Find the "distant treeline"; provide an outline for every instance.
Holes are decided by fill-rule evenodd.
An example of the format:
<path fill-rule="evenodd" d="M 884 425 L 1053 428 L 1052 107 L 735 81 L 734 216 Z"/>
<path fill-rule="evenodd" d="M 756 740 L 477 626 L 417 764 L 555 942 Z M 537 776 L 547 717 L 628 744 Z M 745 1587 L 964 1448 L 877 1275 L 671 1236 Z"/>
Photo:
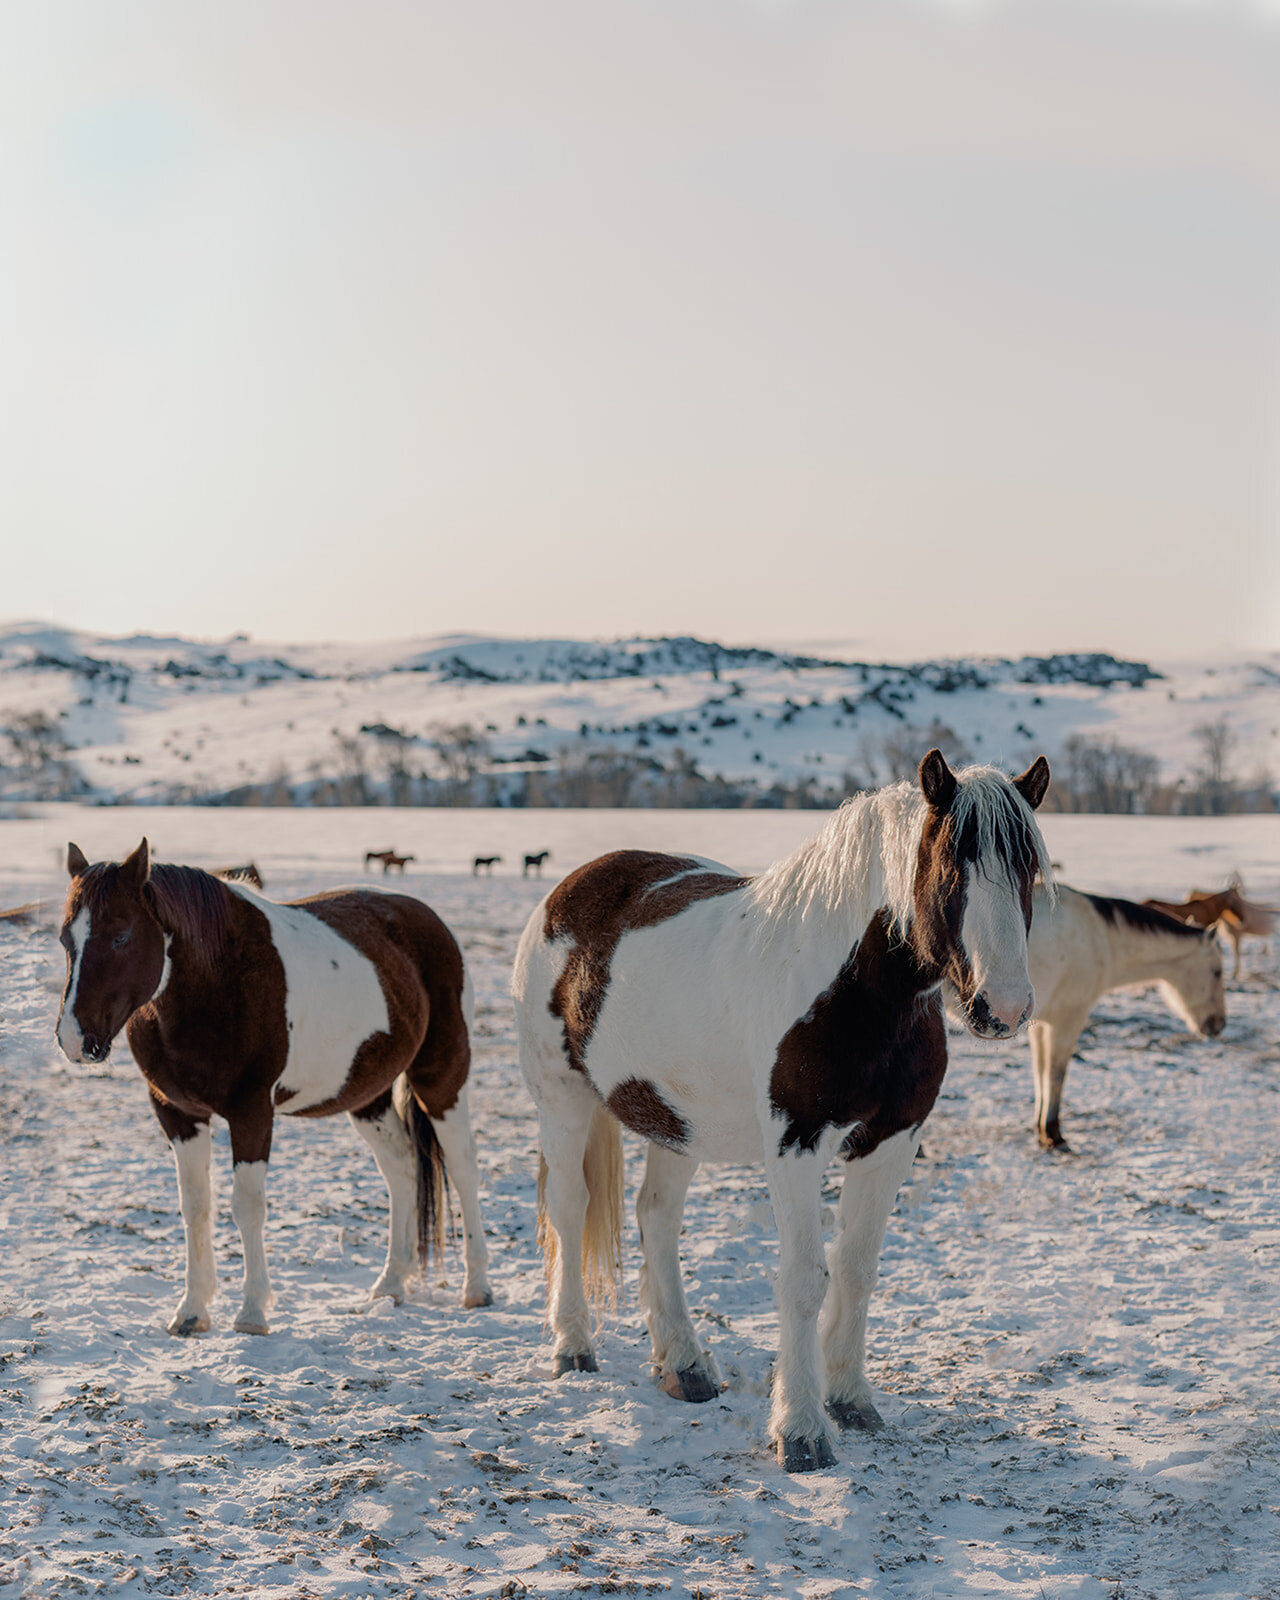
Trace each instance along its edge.
<path fill-rule="evenodd" d="M 976 754 L 948 725 L 936 720 L 925 727 L 902 723 L 878 739 L 863 735 L 847 768 L 827 776 L 729 778 L 702 771 L 695 756 L 679 746 L 659 755 L 643 739 L 629 747 L 583 737 L 504 759 L 494 755 L 486 732 L 469 723 L 437 724 L 425 742 L 383 724 L 366 725 L 354 734 L 335 731 L 330 755 L 299 774 L 281 763 L 266 777 L 221 790 L 190 784 L 153 785 L 144 796 L 151 803 L 251 806 L 544 807 L 830 809 L 857 792 L 914 775 L 923 754 L 936 744 L 954 765 L 972 761 Z M 1054 771 L 1045 809 L 1058 812 L 1192 815 L 1277 811 L 1276 783 L 1265 770 L 1242 776 L 1233 765 L 1237 739 L 1225 719 L 1192 730 L 1198 756 L 1190 771 L 1170 781 L 1163 778 L 1158 758 L 1119 742 L 1072 734 L 1050 758 Z M 56 721 L 39 712 L 8 716 L 0 726 L 0 792 L 12 799 L 93 799 L 112 804 L 112 797 L 96 794 L 75 762 Z"/>

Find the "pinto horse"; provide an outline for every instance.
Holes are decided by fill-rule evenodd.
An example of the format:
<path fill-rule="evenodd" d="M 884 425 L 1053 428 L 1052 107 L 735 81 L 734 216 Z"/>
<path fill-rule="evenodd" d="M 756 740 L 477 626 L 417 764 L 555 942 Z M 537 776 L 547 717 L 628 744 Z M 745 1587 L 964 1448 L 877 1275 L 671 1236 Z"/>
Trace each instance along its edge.
<path fill-rule="evenodd" d="M 941 984 L 949 981 L 976 1036 L 1006 1039 L 1027 1019 L 1034 1001 L 1025 956 L 1034 879 L 1051 868 L 1033 812 L 1050 778 L 1043 756 L 1015 781 L 988 767 L 952 772 L 936 749 L 921 762 L 918 788 L 906 782 L 847 801 L 815 839 L 753 880 L 701 859 L 620 850 L 572 872 L 536 909 L 520 940 L 513 979 L 522 1067 L 539 1112 L 554 1371 L 595 1370 L 586 1287 L 607 1291 L 620 1262 L 622 1162 L 619 1122 L 648 1141 L 647 1165 L 636 1208 L 644 1258 L 640 1282 L 661 1386 L 675 1398 L 704 1402 L 719 1392 L 715 1360 L 699 1344 L 680 1280 L 679 1237 L 686 1190 L 700 1161 L 763 1162 L 781 1243 L 777 1290 L 780 1329 L 770 1428 L 783 1467 L 804 1472 L 834 1463 L 832 1417 L 843 1427 L 881 1427 L 863 1371 L 867 1306 L 885 1227 L 948 1064 Z M 838 1228 L 828 1267 L 823 1251 L 821 1186 L 824 1170 L 837 1151 L 846 1163 Z"/>
<path fill-rule="evenodd" d="M 68 846 L 69 893 L 59 937 L 67 951 L 68 975 L 57 1025 L 57 1040 L 71 1062 L 102 1062 L 122 1027 L 150 1090 L 152 1106 L 174 1154 L 186 1237 L 186 1290 L 168 1328 L 178 1336 L 208 1330 L 216 1282 L 210 1178 L 210 1117 L 216 1113 L 229 1123 L 234 1169 L 232 1211 L 244 1244 L 244 1291 L 236 1331 L 266 1334 L 272 1297 L 265 1253 L 266 1177 L 275 1111 L 312 1118 L 345 1111 L 373 1153 L 390 1193 L 390 1238 L 385 1265 L 371 1293 L 400 1302 L 415 1264 L 415 1209 L 418 1261 L 441 1242 L 446 1174 L 457 1187 L 463 1216 L 466 1306 L 491 1303 L 467 1091 L 472 994 L 461 953 L 447 926 L 425 904 L 407 896 L 367 890 L 334 890 L 282 905 L 195 868 L 151 863 L 146 838 L 123 862 L 90 864 L 75 843 Z"/>

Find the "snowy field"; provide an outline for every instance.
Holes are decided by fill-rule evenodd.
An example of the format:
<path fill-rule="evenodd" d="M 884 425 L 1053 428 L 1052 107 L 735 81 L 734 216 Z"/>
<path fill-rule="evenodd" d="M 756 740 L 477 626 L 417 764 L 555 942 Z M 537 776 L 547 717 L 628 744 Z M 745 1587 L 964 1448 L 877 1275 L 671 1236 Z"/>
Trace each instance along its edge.
<path fill-rule="evenodd" d="M 872 1311 L 870 1369 L 889 1426 L 880 1437 L 846 1436 L 835 1470 L 791 1479 L 776 1466 L 765 1437 L 777 1244 L 759 1171 L 704 1168 L 689 1195 L 684 1250 L 692 1306 L 728 1382 L 720 1401 L 687 1408 L 653 1387 L 635 1294 L 638 1242 L 627 1234 L 627 1302 L 604 1322 L 600 1373 L 549 1381 L 534 1220 L 536 1121 L 517 1066 L 507 979 L 518 930 L 547 885 L 520 879 L 519 856 L 549 847 L 551 876 L 618 844 L 694 850 L 752 870 L 797 845 L 822 819 L 802 813 L 267 812 L 40 808 L 0 825 L 0 906 L 41 900 L 35 922 L 0 924 L 0 1237 L 0 1593 L 7 1595 L 534 1595 L 1094 1597 L 1280 1597 L 1280 1007 L 1274 951 L 1254 942 L 1220 1039 L 1192 1042 L 1152 992 L 1115 995 L 1097 1010 L 1067 1084 L 1065 1120 L 1075 1155 L 1044 1155 L 1035 1144 L 1026 1043 L 991 1047 L 955 1036 L 951 1070 L 889 1230 Z M 402 1308 L 364 1300 L 385 1251 L 385 1189 L 346 1119 L 277 1125 L 267 1230 L 278 1303 L 270 1337 L 233 1334 L 240 1246 L 230 1220 L 226 1130 L 216 1140 L 221 1290 L 211 1333 L 183 1342 L 163 1332 L 181 1285 L 181 1226 L 171 1162 L 123 1043 L 105 1067 L 70 1066 L 52 1040 L 64 962 L 52 934 L 68 837 L 95 859 L 129 850 L 145 830 L 161 858 L 213 866 L 254 859 L 281 899 L 359 877 L 363 851 L 391 846 L 418 856 L 405 878 L 459 933 L 479 991 L 474 1103 L 496 1305 L 464 1312 L 456 1264 Z M 1280 901 L 1280 821 L 1047 817 L 1044 829 L 1067 882 L 1136 896 L 1214 886 L 1238 868 L 1256 899 Z M 492 880 L 469 875 L 472 854 L 505 856 Z"/>

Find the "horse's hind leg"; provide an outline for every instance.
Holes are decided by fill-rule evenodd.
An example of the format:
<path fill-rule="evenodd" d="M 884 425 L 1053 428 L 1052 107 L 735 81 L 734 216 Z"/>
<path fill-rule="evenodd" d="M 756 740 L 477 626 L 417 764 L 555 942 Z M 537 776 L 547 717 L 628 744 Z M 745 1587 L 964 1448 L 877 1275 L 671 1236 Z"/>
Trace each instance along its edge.
<path fill-rule="evenodd" d="M 186 1246 L 185 1294 L 168 1325 L 168 1333 L 183 1336 L 209 1330 L 211 1305 L 216 1291 L 216 1265 L 213 1246 L 213 1211 L 210 1168 L 211 1140 L 209 1121 L 199 1122 L 153 1097 L 152 1106 L 169 1141 L 175 1159 Z"/>
<path fill-rule="evenodd" d="M 416 1180 L 415 1156 L 412 1141 L 403 1121 L 393 1104 L 392 1093 L 389 1089 L 366 1106 L 350 1113 L 351 1123 L 370 1148 L 389 1193 L 389 1241 L 384 1269 L 371 1289 L 370 1298 L 389 1297 L 398 1305 L 403 1301 L 406 1281 L 417 1267 L 415 1246 Z"/>
<path fill-rule="evenodd" d="M 878 1262 L 887 1223 L 899 1188 L 910 1169 L 919 1140 L 919 1130 L 909 1130 L 890 1137 L 868 1155 L 850 1160 L 845 1167 L 836 1233 L 829 1255 L 831 1282 L 820 1322 L 827 1383 L 827 1409 L 841 1427 L 875 1431 L 884 1426 L 865 1376 L 866 1323 L 869 1300 L 878 1278 Z"/>
<path fill-rule="evenodd" d="M 679 1255 L 679 1239 L 685 1198 L 697 1161 L 650 1142 L 644 1179 L 637 1200 L 637 1221 L 643 1250 L 640 1295 L 647 1314 L 654 1362 L 662 1374 L 662 1387 L 675 1398 L 703 1403 L 719 1394 L 719 1375 L 712 1357 L 701 1349 L 687 1308 Z"/>
<path fill-rule="evenodd" d="M 540 1228 L 548 1265 L 550 1296 L 549 1320 L 554 1338 L 554 1376 L 571 1371 L 597 1371 L 590 1333 L 590 1318 L 583 1276 L 583 1247 L 590 1196 L 584 1165 L 599 1101 L 583 1079 L 559 1073 L 540 1082 L 537 1096 L 544 1175 L 539 1175 L 546 1218 L 555 1234 L 554 1240 Z"/>
<path fill-rule="evenodd" d="M 229 1119 L 233 1159 L 232 1214 L 241 1235 L 244 1259 L 243 1303 L 233 1325 L 236 1332 L 259 1334 L 269 1333 L 268 1317 L 273 1301 L 265 1250 L 266 1179 L 272 1132 L 272 1109 L 269 1101 L 252 1105 L 234 1120 Z"/>
<path fill-rule="evenodd" d="M 462 1301 L 465 1307 L 478 1307 L 493 1304 L 493 1297 L 487 1276 L 488 1257 L 479 1202 L 479 1174 L 475 1143 L 469 1114 L 468 1091 L 464 1083 L 453 1106 L 444 1114 L 431 1119 L 444 1155 L 446 1171 L 458 1194 L 463 1222 L 463 1242 L 465 1273 Z"/>

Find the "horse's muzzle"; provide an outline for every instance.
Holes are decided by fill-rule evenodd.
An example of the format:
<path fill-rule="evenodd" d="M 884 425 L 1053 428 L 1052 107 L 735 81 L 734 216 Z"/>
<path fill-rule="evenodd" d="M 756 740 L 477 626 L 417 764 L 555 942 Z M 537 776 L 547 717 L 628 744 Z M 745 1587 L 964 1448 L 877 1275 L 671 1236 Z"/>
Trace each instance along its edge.
<path fill-rule="evenodd" d="M 1030 999 L 1017 1019 L 1011 1023 L 995 1015 L 983 994 L 979 993 L 971 997 L 965 1009 L 965 1019 L 970 1032 L 980 1038 L 994 1040 L 1008 1038 L 1016 1034 L 1030 1016 L 1034 1002 Z"/>
<path fill-rule="evenodd" d="M 1203 1021 L 1200 1025 L 1200 1032 L 1202 1036 L 1212 1038 L 1218 1036 L 1226 1026 L 1226 1014 L 1215 1013 Z"/>

